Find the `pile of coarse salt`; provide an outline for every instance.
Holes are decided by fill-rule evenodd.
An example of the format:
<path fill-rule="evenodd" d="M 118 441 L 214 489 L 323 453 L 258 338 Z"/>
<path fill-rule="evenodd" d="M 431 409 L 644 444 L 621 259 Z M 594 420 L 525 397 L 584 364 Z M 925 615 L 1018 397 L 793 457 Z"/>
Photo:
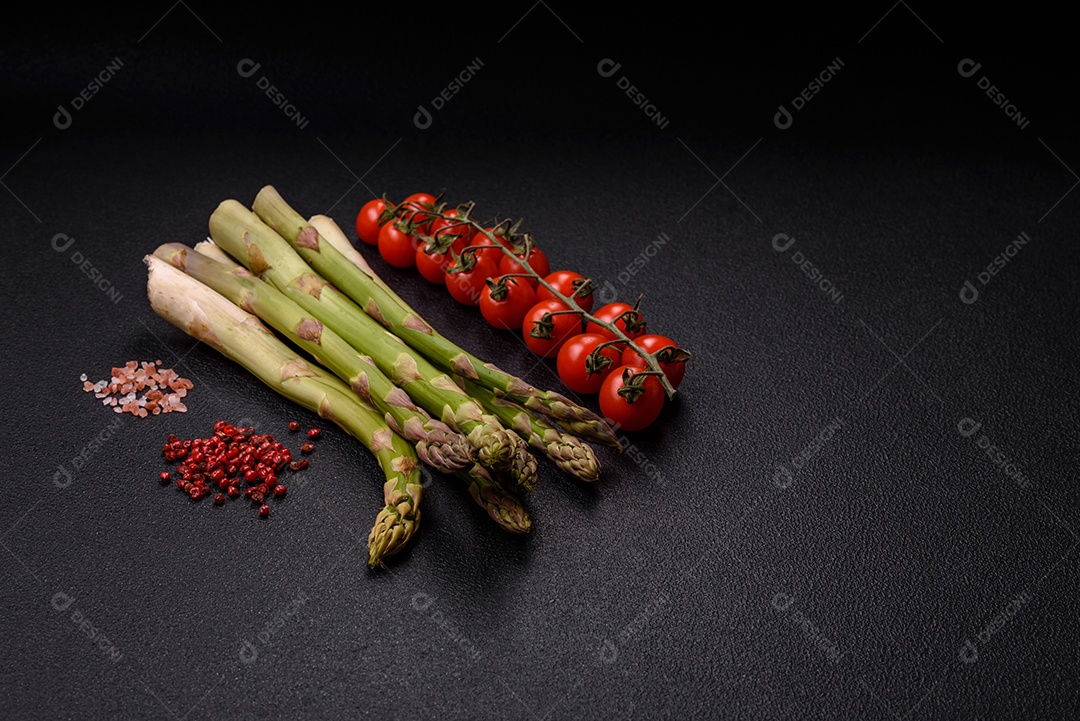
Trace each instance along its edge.
<path fill-rule="evenodd" d="M 186 412 L 187 409 L 182 400 L 193 386 L 192 381 L 181 377 L 172 369 L 160 368 L 161 360 L 150 362 L 128 361 L 125 366 L 112 368 L 111 379 L 91 383 L 85 373 L 80 376 L 86 392 L 94 392 L 96 398 L 102 399 L 102 404 L 113 407 L 115 413 L 127 412 L 140 417 L 171 412 Z"/>

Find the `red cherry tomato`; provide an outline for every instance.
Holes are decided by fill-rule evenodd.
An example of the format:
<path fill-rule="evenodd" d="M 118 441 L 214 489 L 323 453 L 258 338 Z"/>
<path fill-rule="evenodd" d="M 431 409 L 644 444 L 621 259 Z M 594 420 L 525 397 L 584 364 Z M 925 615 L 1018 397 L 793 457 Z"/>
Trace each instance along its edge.
<path fill-rule="evenodd" d="M 380 227 L 378 220 L 386 207 L 385 201 L 377 198 L 369 201 L 361 208 L 356 220 L 356 229 L 359 239 L 365 243 L 377 246 Z"/>
<path fill-rule="evenodd" d="M 634 311 L 631 305 L 619 302 L 615 302 L 602 306 L 593 315 L 598 318 L 609 323 L 613 323 L 631 339 L 635 339 L 646 333 L 645 321 L 639 312 Z M 587 326 L 586 332 L 601 334 L 611 340 L 617 340 L 616 336 L 604 327 L 590 321 Z M 623 315 L 633 311 L 633 315 Z"/>
<path fill-rule="evenodd" d="M 581 332 L 581 319 L 576 313 L 570 312 L 568 306 L 557 299 L 537 302 L 527 313 L 522 324 L 523 337 L 528 347 L 535 353 L 545 358 L 554 357 L 565 341 Z M 543 334 L 549 337 L 539 337 L 535 334 Z M 547 323 L 543 320 L 547 315 Z"/>
<path fill-rule="evenodd" d="M 603 335 L 586 333 L 573 336 L 566 341 L 558 352 L 557 361 L 558 376 L 567 387 L 577 393 L 595 393 L 599 391 L 604 381 L 611 372 L 621 364 L 618 350 L 613 346 L 606 346 L 600 350 L 600 355 L 608 361 L 602 368 L 591 368 L 588 359 L 597 347 L 608 340 Z M 594 365 L 602 365 L 602 360 Z M 590 374 L 589 369 L 595 371 Z"/>
<path fill-rule="evenodd" d="M 450 295 L 460 303 L 470 306 L 478 306 L 487 279 L 498 274 L 495 265 L 485 258 L 477 258 L 475 263 L 471 269 L 453 273 L 454 265 L 450 266 L 445 276 L 445 282 Z"/>
<path fill-rule="evenodd" d="M 544 280 L 565 296 L 573 296 L 576 290 L 588 280 L 576 272 L 565 270 L 561 270 L 546 275 Z M 592 308 L 594 299 L 591 287 L 587 294 L 575 296 L 575 301 L 584 311 L 589 312 Z M 555 297 L 545 286 L 539 285 L 537 289 L 537 300 L 554 299 Z"/>
<path fill-rule="evenodd" d="M 456 241 L 446 253 L 427 253 L 425 243 L 419 243 L 416 251 L 415 260 L 417 269 L 424 278 L 430 282 L 444 285 L 446 272 L 453 261 L 452 251 L 459 254 L 464 247 L 464 241 Z"/>
<path fill-rule="evenodd" d="M 450 235 L 462 240 L 462 247 L 464 247 L 464 239 L 468 238 L 471 228 L 467 223 L 439 217 L 432 220 L 428 230 L 427 235 L 442 241 L 446 235 Z M 455 208 L 444 211 L 444 214 L 453 218 L 457 217 L 458 212 Z"/>
<path fill-rule="evenodd" d="M 473 251 L 478 257 L 482 256 L 486 257 L 490 260 L 498 267 L 505 254 L 496 246 L 494 242 L 483 233 L 477 232 L 473 236 L 470 242 L 470 246 L 491 246 L 490 248 L 480 249 Z M 503 247 L 512 248 L 508 241 L 499 240 Z M 495 228 L 489 227 L 485 230 L 490 233 L 495 233 L 498 238 Z"/>
<path fill-rule="evenodd" d="M 412 202 L 428 206 L 432 206 L 436 203 L 437 199 L 435 196 L 425 192 L 417 192 L 406 197 L 405 202 Z"/>
<path fill-rule="evenodd" d="M 506 329 L 515 329 L 521 327 L 526 314 L 536 303 L 535 293 L 529 284 L 520 278 L 505 278 L 505 294 L 497 300 L 492 294 L 492 284 L 497 284 L 499 277 L 491 279 L 492 283 L 487 283 L 482 291 L 479 303 L 480 310 L 485 319 L 494 327 Z"/>
<path fill-rule="evenodd" d="M 636 375 L 645 372 L 645 367 L 638 365 L 624 365 L 612 370 L 602 385 L 599 395 L 599 401 L 601 412 L 620 429 L 630 431 L 642 430 L 652 424 L 660 414 L 665 400 L 665 393 L 661 383 L 656 375 L 648 375 L 635 380 Z M 642 389 L 636 397 L 620 395 L 619 391 L 626 386 L 633 386 L 639 382 Z"/>
<path fill-rule="evenodd" d="M 661 356 L 669 356 L 673 359 L 668 363 L 658 357 L 659 365 L 673 387 L 678 388 L 684 378 L 686 362 L 685 357 L 679 360 L 680 356 L 685 356 L 685 352 L 681 351 L 676 343 L 667 337 L 656 334 L 647 334 L 634 339 L 635 343 L 648 353 L 655 354 L 664 349 L 672 349 L 661 354 Z M 625 365 L 643 364 L 643 360 L 632 347 L 627 346 L 622 354 L 621 361 Z"/>
<path fill-rule="evenodd" d="M 545 255 L 540 249 L 533 247 L 526 259 L 533 271 L 542 277 L 547 276 L 550 272 L 550 265 Z M 504 254 L 499 265 L 499 269 L 502 274 L 506 274 L 525 273 L 526 271 L 518 260 L 513 257 Z M 539 284 L 533 279 L 527 279 L 529 283 L 535 287 Z"/>
<path fill-rule="evenodd" d="M 417 242 L 414 236 L 405 233 L 397 228 L 394 221 L 389 221 L 381 228 L 378 238 L 378 247 L 380 255 L 390 264 L 398 268 L 407 268 L 415 265 Z"/>

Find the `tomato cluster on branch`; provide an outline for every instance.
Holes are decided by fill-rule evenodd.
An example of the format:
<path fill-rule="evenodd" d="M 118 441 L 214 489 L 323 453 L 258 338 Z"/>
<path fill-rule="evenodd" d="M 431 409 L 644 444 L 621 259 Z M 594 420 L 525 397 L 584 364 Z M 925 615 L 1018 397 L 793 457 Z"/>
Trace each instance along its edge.
<path fill-rule="evenodd" d="M 564 384 L 575 393 L 599 393 L 600 410 L 623 430 L 641 430 L 656 420 L 667 397 L 673 397 L 684 376 L 689 353 L 665 335 L 649 334 L 640 303 L 611 302 L 593 311 L 594 285 L 588 278 L 572 270 L 551 271 L 550 261 L 528 233 L 519 233 L 519 224 L 506 220 L 487 225 L 473 219 L 474 203 L 450 207 L 437 196 L 423 192 L 410 195 L 396 205 L 384 198 L 371 200 L 362 207 L 355 222 L 359 240 L 376 247 L 385 261 L 398 268 L 416 267 L 424 278 L 433 284 L 444 285 L 452 298 L 465 305 L 478 306 L 484 318 L 496 328 L 520 332 L 526 345 L 542 358 L 555 358 L 557 371 Z"/>

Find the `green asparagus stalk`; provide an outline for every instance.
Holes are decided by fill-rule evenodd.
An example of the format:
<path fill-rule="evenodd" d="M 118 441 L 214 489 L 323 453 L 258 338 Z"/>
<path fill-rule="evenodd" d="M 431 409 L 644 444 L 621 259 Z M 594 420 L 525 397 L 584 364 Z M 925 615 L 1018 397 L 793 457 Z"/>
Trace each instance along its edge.
<path fill-rule="evenodd" d="M 355 392 L 382 412 L 388 425 L 396 432 L 415 444 L 420 459 L 437 470 L 450 474 L 472 466 L 471 448 L 466 438 L 439 420 L 430 418 L 405 392 L 378 370 L 370 358 L 363 356 L 339 336 L 306 313 L 293 301 L 270 285 L 259 280 L 245 269 L 234 264 L 232 268 L 177 243 L 167 243 L 156 249 L 155 255 L 213 289 L 236 305 L 254 314 L 283 334 L 347 383 Z"/>
<path fill-rule="evenodd" d="M 255 213 L 285 238 L 311 266 L 408 344 L 421 352 L 446 372 L 476 381 L 489 388 L 503 393 L 527 408 L 552 418 L 574 433 L 621 449 L 619 441 L 605 420 L 590 410 L 553 391 L 542 391 L 467 352 L 436 331 L 370 270 L 349 260 L 310 223 L 297 213 L 272 186 L 264 186 L 253 203 Z"/>
<path fill-rule="evenodd" d="M 491 413 L 497 416 L 509 428 L 513 429 L 533 447 L 545 453 L 561 470 L 585 482 L 594 482 L 599 478 L 600 464 L 591 447 L 577 437 L 564 432 L 543 418 L 504 398 L 499 398 L 490 390 L 474 382 L 466 381 L 466 389 Z"/>
<path fill-rule="evenodd" d="M 488 414 L 447 375 L 389 331 L 313 271 L 279 234 L 266 225 L 253 213 L 235 200 L 225 200 L 210 217 L 210 232 L 214 242 L 257 276 L 270 283 L 356 349 L 372 358 L 377 367 L 416 402 L 435 417 L 466 435 L 481 465 L 494 472 L 515 471 L 522 441 L 516 434 L 506 431 L 496 417 Z M 519 473 L 513 477 L 523 490 L 532 490 L 536 476 Z"/>
<path fill-rule="evenodd" d="M 241 365 L 278 393 L 336 423 L 367 446 L 376 457 L 386 478 L 383 490 L 385 503 L 368 538 L 369 563 L 372 567 L 382 565 L 385 558 L 401 550 L 416 531 L 420 518 L 419 506 L 422 494 L 417 457 L 411 446 L 391 430 L 377 411 L 352 393 L 339 379 L 306 362 L 289 349 L 252 315 L 239 308 L 211 289 L 157 257 L 149 255 L 144 259 L 149 267 L 147 290 L 151 306 L 158 315 Z"/>

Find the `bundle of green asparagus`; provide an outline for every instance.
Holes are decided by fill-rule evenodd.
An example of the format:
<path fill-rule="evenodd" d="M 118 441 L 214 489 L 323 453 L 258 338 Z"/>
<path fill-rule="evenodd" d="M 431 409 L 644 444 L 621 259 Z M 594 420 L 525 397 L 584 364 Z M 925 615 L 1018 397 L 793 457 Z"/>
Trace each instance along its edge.
<path fill-rule="evenodd" d="M 305 222 L 269 185 L 256 197 L 254 213 L 233 199 L 222 202 L 210 218 L 210 238 L 192 249 L 177 243 L 164 244 L 145 260 L 149 266 L 148 292 L 153 309 L 165 319 L 233 359 L 284 396 L 336 422 L 375 453 L 386 476 L 383 507 L 369 536 L 369 563 L 374 567 L 405 545 L 419 523 L 420 484 L 417 479 L 418 460 L 463 482 L 476 503 L 504 530 L 523 534 L 532 526 L 519 494 L 533 490 L 538 467 L 529 447 L 544 453 L 563 471 L 583 481 L 596 481 L 600 464 L 585 439 L 619 445 L 603 418 L 554 392 L 540 390 L 466 352 L 438 333 L 379 279 L 333 221 L 321 215 Z M 311 358 L 303 360 L 261 323 L 265 322 Z"/>
<path fill-rule="evenodd" d="M 384 505 L 368 538 L 370 566 L 379 565 L 384 558 L 400 550 L 414 533 L 420 518 L 419 505 L 422 493 L 416 454 L 406 441 L 392 431 L 374 408 L 362 400 L 338 379 L 308 363 L 291 351 L 254 317 L 202 284 L 154 256 L 144 258 L 149 267 L 147 291 L 152 308 L 160 316 L 240 364 L 277 392 L 324 417 L 332 420 L 371 450 L 385 474 Z"/>

